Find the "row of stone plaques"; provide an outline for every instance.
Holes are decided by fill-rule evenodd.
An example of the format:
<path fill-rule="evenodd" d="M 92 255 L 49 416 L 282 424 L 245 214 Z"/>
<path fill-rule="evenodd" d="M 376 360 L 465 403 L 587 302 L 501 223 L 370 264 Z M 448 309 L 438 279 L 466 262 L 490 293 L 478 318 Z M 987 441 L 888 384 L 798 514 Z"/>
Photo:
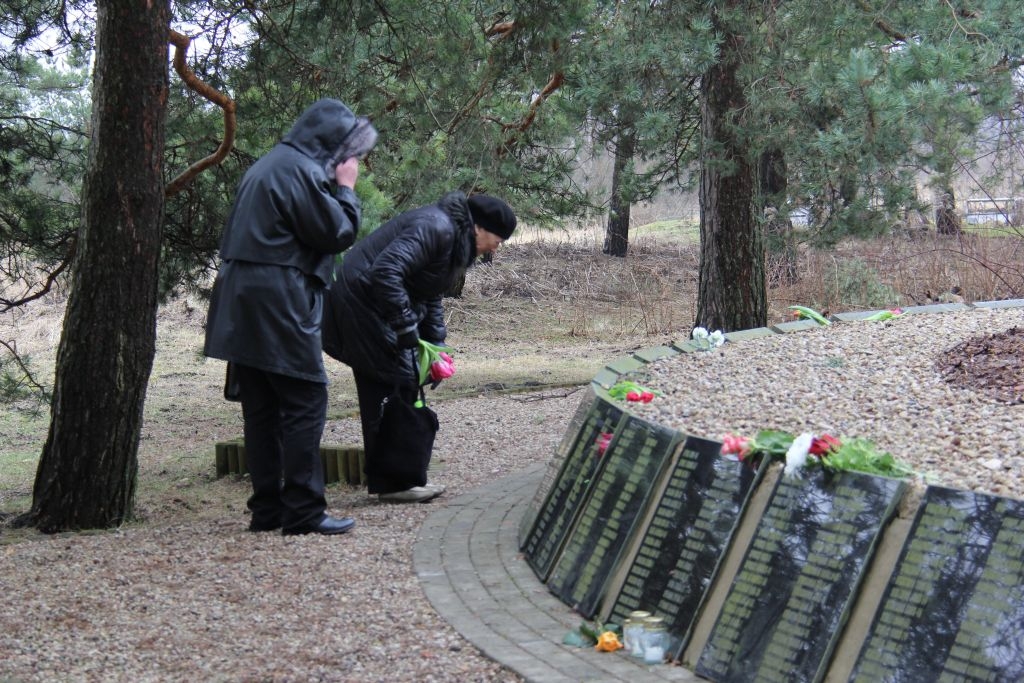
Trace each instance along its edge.
<path fill-rule="evenodd" d="M 852 681 L 1024 681 L 1024 501 L 931 486 L 915 501 L 902 481 L 856 473 L 807 469 L 798 477 L 780 476 L 779 468 L 740 462 L 720 456 L 720 443 L 655 426 L 627 413 L 607 395 L 591 393 L 575 414 L 553 462 L 520 527 L 520 545 L 528 564 L 553 593 L 585 617 L 621 625 L 630 611 L 641 609 L 666 617 L 674 657 L 713 681 Z"/>
<path fill-rule="evenodd" d="M 366 481 L 364 472 L 365 464 L 365 453 L 362 447 L 334 445 L 321 445 L 320 452 L 323 463 L 326 484 L 341 483 L 353 485 L 364 485 Z M 215 443 L 215 462 L 216 476 L 219 478 L 230 474 L 243 475 L 248 472 L 246 465 L 244 439 L 237 439 Z"/>

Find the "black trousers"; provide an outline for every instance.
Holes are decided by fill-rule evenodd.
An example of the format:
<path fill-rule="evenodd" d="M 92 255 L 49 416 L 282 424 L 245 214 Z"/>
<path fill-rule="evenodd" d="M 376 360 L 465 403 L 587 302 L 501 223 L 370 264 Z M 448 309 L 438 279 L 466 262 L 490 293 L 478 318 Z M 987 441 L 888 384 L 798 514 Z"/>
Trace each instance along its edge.
<path fill-rule="evenodd" d="M 365 473 L 367 478 L 368 492 L 372 494 L 398 492 L 427 483 L 427 471 L 429 464 L 429 459 L 421 464 L 414 476 L 398 474 L 390 464 L 399 459 L 407 458 L 407 454 L 386 452 L 379 444 L 378 435 L 378 426 L 381 402 L 393 393 L 396 387 L 390 383 L 383 383 L 368 375 L 353 371 L 357 391 L 366 460 Z M 418 398 L 418 388 L 412 385 L 399 387 L 399 392 L 403 399 L 411 403 Z M 406 461 L 402 469 L 409 470 L 408 462 Z"/>
<path fill-rule="evenodd" d="M 247 468 L 251 478 L 253 493 L 248 503 L 254 525 L 273 527 L 279 524 L 286 530 L 320 522 L 325 514 L 324 473 L 320 449 L 320 443 L 325 423 L 328 396 L 326 384 L 281 375 L 246 366 L 236 365 L 236 372 L 242 403 Z"/>

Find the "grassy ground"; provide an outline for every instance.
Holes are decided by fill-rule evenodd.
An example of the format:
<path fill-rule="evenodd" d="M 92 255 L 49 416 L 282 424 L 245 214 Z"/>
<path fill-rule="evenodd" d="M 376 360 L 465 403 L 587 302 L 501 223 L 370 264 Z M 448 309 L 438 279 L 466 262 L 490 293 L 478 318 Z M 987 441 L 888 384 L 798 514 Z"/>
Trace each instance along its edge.
<path fill-rule="evenodd" d="M 664 221 L 634 230 L 627 259 L 609 258 L 599 251 L 603 235 L 599 228 L 542 233 L 525 230 L 502 249 L 493 264 L 471 269 L 463 298 L 446 300 L 447 322 L 459 372 L 432 395 L 434 400 L 552 386 L 577 386 L 585 383 L 606 363 L 639 348 L 686 339 L 695 317 L 699 242 L 695 226 L 683 221 Z M 971 233 L 959 238 L 897 237 L 845 244 L 830 252 L 801 251 L 792 282 L 777 261 L 769 273 L 770 323 L 787 319 L 788 305 L 799 304 L 830 312 L 926 303 L 956 287 L 966 301 L 1024 297 L 1024 238 L 1001 230 L 992 237 Z M 239 484 L 213 478 L 213 443 L 241 435 L 240 409 L 221 398 L 224 363 L 205 359 L 201 353 L 205 303 L 184 298 L 165 305 L 160 313 L 157 352 L 147 396 L 144 431 L 139 454 L 139 500 L 147 501 L 146 509 L 166 512 L 224 494 L 223 487 Z M 27 510 L 37 461 L 48 429 L 47 406 L 25 399 L 0 408 L 0 513 Z M 51 385 L 63 309 L 60 298 L 49 298 L 0 316 L 0 339 L 14 341 L 44 385 Z M 353 415 L 357 404 L 348 368 L 328 359 L 331 382 L 330 418 Z"/>

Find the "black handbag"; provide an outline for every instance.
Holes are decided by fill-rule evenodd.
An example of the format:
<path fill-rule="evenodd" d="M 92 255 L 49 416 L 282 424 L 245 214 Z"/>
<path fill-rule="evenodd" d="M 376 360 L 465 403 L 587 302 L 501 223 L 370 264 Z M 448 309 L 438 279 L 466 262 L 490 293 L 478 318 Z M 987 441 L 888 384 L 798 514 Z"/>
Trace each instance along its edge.
<path fill-rule="evenodd" d="M 237 402 L 241 402 L 241 391 L 238 383 L 235 364 L 229 361 L 227 364 L 224 388 L 224 398 L 228 401 Z"/>
<path fill-rule="evenodd" d="M 410 404 L 397 390 L 381 401 L 376 444 L 377 457 L 371 465 L 389 479 L 407 482 L 410 487 L 426 485 L 426 474 L 439 424 L 436 413 L 425 404 L 422 386 L 419 391 L 419 401 Z"/>
<path fill-rule="evenodd" d="M 436 413 L 426 404 L 423 386 L 418 386 L 418 399 L 411 403 L 396 386 L 393 392 L 380 403 L 375 452 L 377 457 L 367 463 L 367 468 L 372 468 L 389 479 L 405 482 L 411 487 L 425 485 L 427 468 L 430 461 L 434 442 L 439 425 Z M 415 357 L 412 363 L 415 369 Z"/>

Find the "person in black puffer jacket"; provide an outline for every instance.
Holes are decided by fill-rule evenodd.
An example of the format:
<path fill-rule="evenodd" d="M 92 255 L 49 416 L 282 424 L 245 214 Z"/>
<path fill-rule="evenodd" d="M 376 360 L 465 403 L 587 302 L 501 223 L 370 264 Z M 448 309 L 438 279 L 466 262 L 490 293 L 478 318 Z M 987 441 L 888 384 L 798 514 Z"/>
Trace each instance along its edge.
<path fill-rule="evenodd" d="M 353 519 L 327 516 L 320 442 L 326 417 L 327 392 L 320 337 L 324 290 L 331 276 L 335 255 L 354 243 L 362 210 L 354 189 L 358 174 L 358 157 L 376 142 L 376 132 L 366 119 L 357 117 L 338 100 L 323 99 L 310 106 L 296 121 L 288 134 L 244 174 L 219 247 L 221 263 L 212 291 L 207 321 L 204 355 L 228 361 L 227 397 L 241 399 L 247 464 L 254 492 L 248 501 L 251 531 L 281 530 L 286 534 L 306 533 L 339 534 L 352 529 Z"/>
<path fill-rule="evenodd" d="M 328 291 L 322 338 L 324 353 L 352 367 L 357 389 L 366 458 L 367 491 L 388 502 L 426 502 L 443 492 L 443 488 L 427 482 L 428 457 L 421 463 L 400 462 L 408 454 L 387 452 L 377 439 L 382 402 L 397 391 L 404 402 L 415 402 L 420 388 L 414 360 L 420 339 L 436 344 L 444 343 L 447 333 L 443 316 L 442 297 L 478 256 L 491 253 L 516 229 L 516 217 L 507 203 L 495 197 L 481 194 L 467 198 L 462 192 L 451 192 L 435 204 L 414 209 L 389 220 L 355 245 L 335 268 L 335 280 Z"/>

